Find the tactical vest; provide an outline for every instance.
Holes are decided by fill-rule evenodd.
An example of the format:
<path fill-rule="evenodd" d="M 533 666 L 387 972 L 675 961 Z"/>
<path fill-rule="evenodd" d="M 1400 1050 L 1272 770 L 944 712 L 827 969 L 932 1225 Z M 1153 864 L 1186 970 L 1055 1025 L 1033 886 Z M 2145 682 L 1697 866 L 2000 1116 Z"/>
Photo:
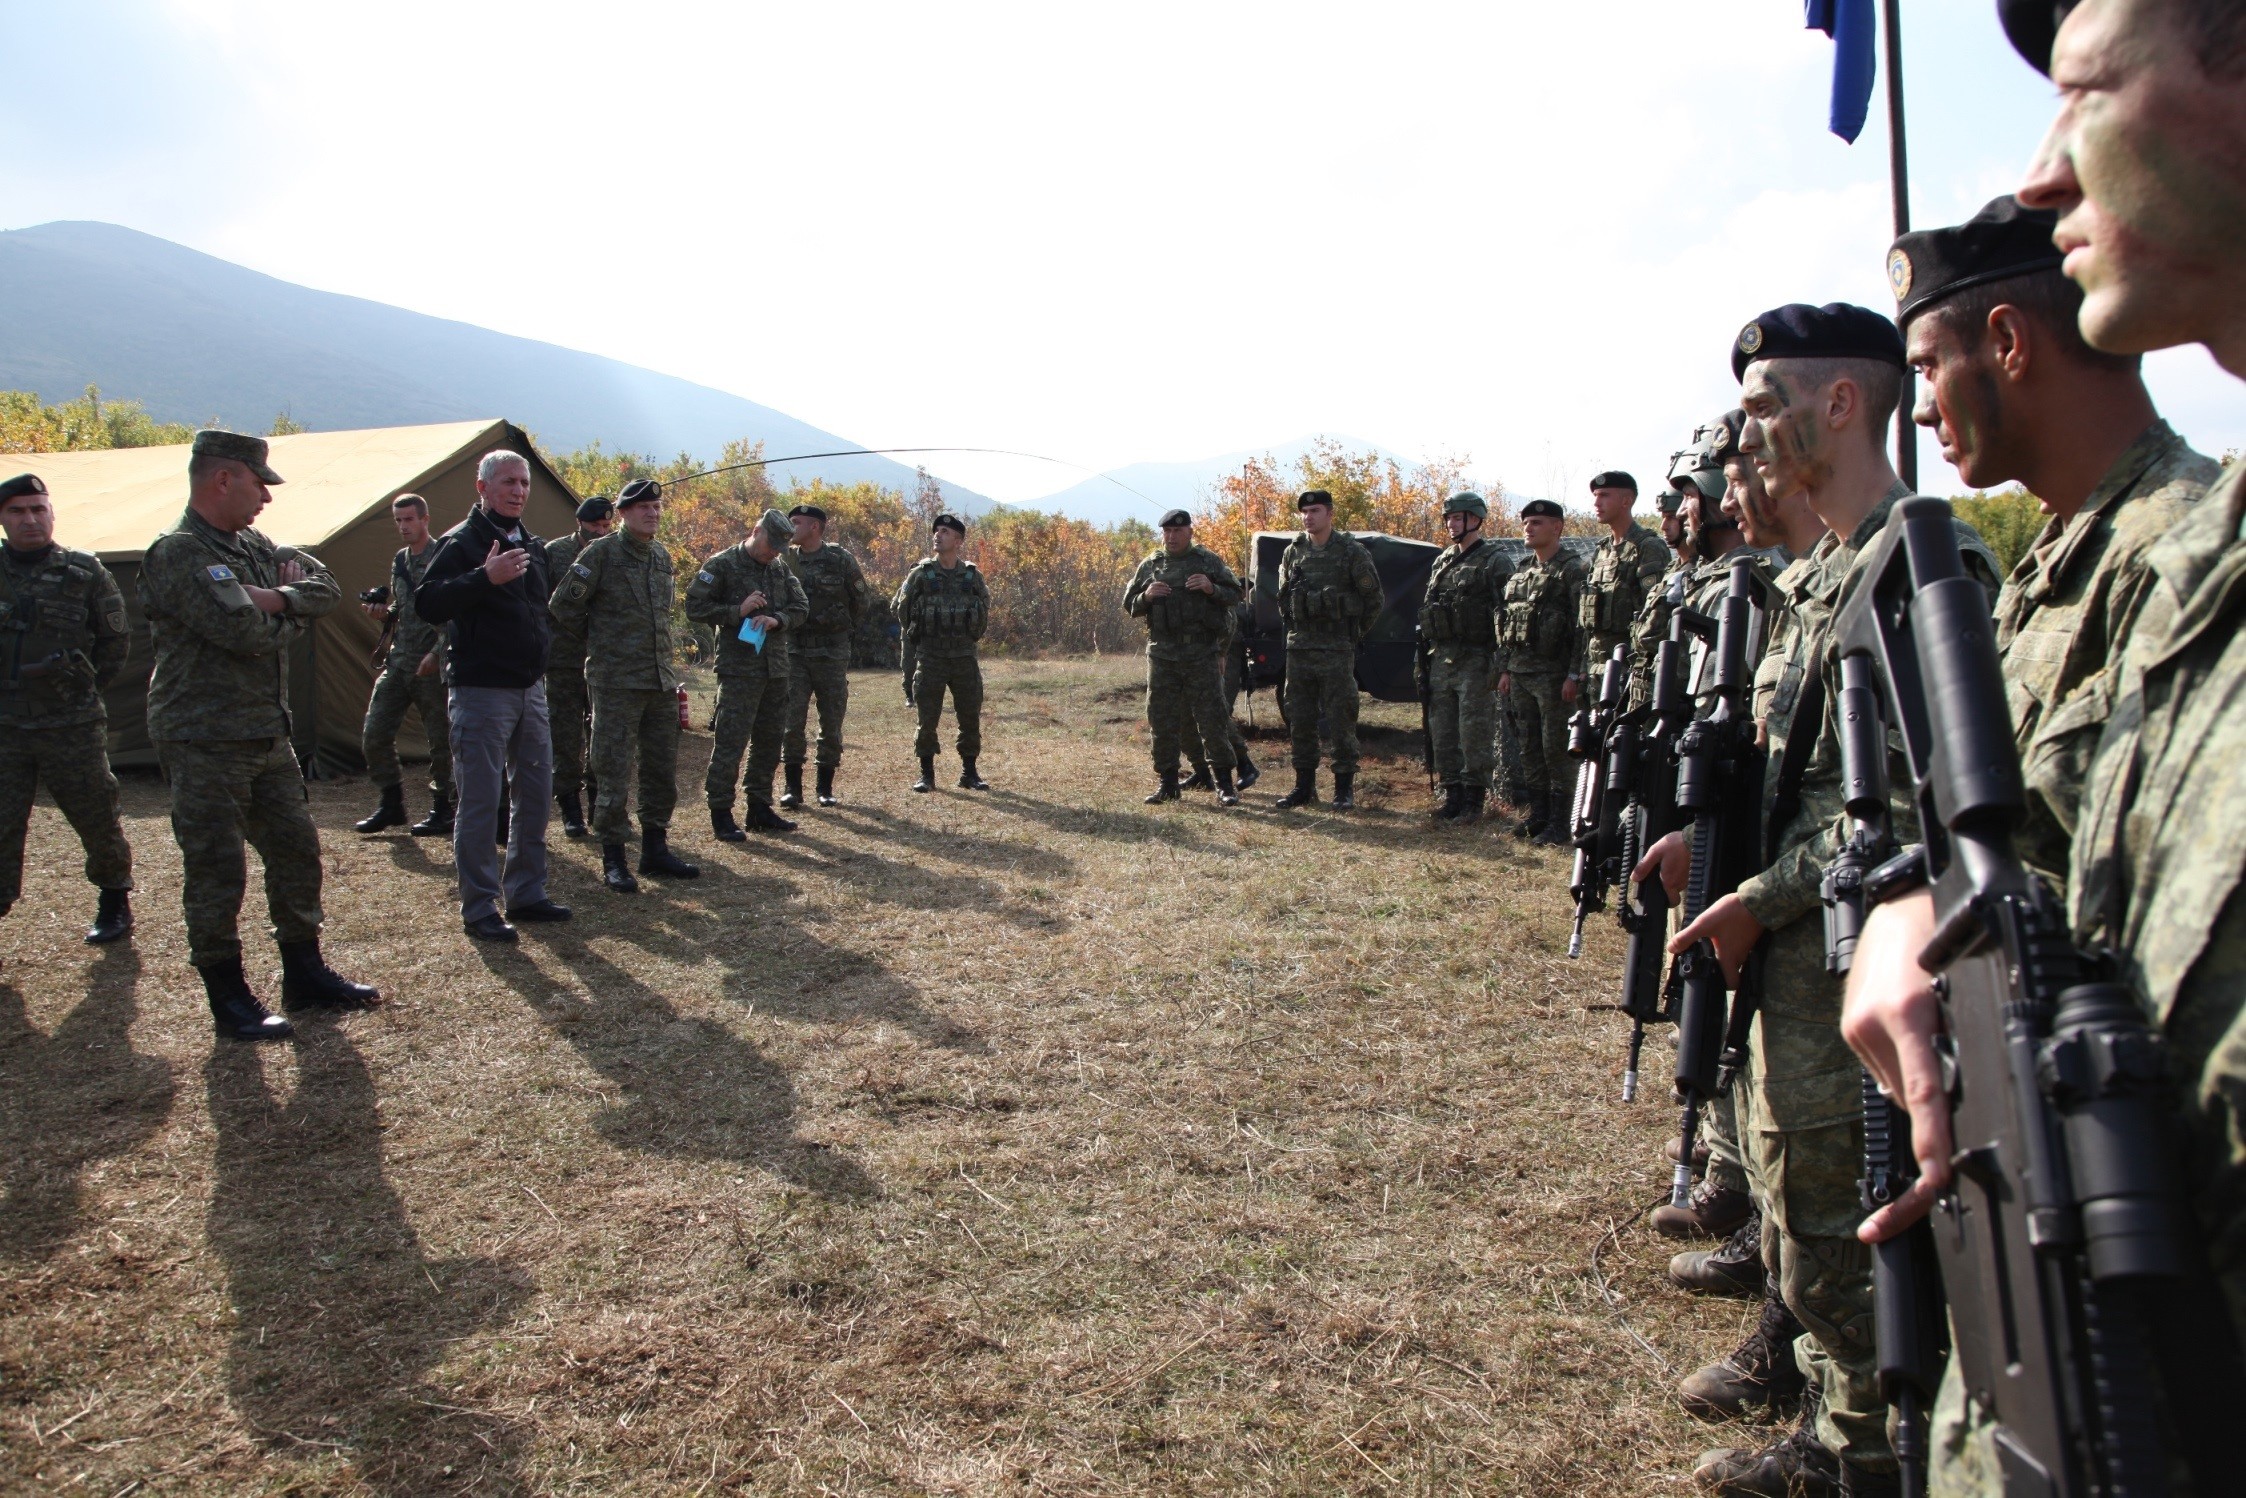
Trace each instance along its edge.
<path fill-rule="evenodd" d="M 1564 554 L 1556 554 L 1549 565 L 1525 564 L 1507 584 L 1499 628 L 1500 643 L 1509 650 L 1521 650 L 1543 656 L 1559 651 L 1565 644 L 1571 625 L 1564 611 L 1568 579 L 1562 565 Z"/>
<path fill-rule="evenodd" d="M 1578 621 L 1584 630 L 1610 636 L 1627 636 L 1646 602 L 1646 591 L 1639 574 L 1640 544 L 1635 528 L 1618 542 L 1610 537 L 1598 548 L 1590 574 L 1578 601 Z"/>
<path fill-rule="evenodd" d="M 1494 637 L 1495 618 L 1493 593 L 1487 582 L 1488 570 L 1494 563 L 1479 545 L 1475 550 L 1438 558 L 1427 597 L 1422 601 L 1419 622 L 1423 637 L 1434 644 L 1487 645 Z"/>
<path fill-rule="evenodd" d="M 95 588 L 99 567 L 91 555 L 55 547 L 32 569 L 12 559 L 0 561 L 0 721 L 42 718 L 101 703 L 90 659 L 95 645 L 93 610 L 88 600 Z M 42 668 L 34 675 L 23 675 L 24 667 Z M 65 660 L 45 666 L 59 652 Z"/>
<path fill-rule="evenodd" d="M 1321 549 L 1297 541 L 1288 548 L 1295 559 L 1289 603 L 1291 630 L 1314 639 L 1352 646 L 1373 621 L 1364 617 L 1364 604 L 1351 585 L 1352 549 L 1338 530 Z"/>
<path fill-rule="evenodd" d="M 414 601 L 415 592 L 436 554 L 437 546 L 432 542 L 417 560 L 403 547 L 393 557 L 390 606 L 393 622 L 390 658 L 394 662 L 415 664 L 442 642 L 438 628 L 419 618 Z"/>
<path fill-rule="evenodd" d="M 1160 644 L 1211 648 L 1224 642 L 1229 630 L 1229 608 L 1210 595 L 1187 589 L 1186 582 L 1191 575 L 1211 572 L 1214 555 L 1196 546 L 1175 557 L 1164 551 L 1156 554 L 1154 570 L 1147 581 L 1168 583 L 1172 591 L 1166 597 L 1149 600 L 1148 623 L 1151 641 Z"/>
<path fill-rule="evenodd" d="M 849 582 L 851 563 L 848 553 L 830 542 L 811 554 L 790 550 L 787 560 L 808 597 L 810 612 L 802 633 L 807 637 L 830 639 L 849 633 L 853 628 Z"/>
<path fill-rule="evenodd" d="M 911 603 L 910 623 L 920 641 L 971 641 L 978 636 L 987 613 L 987 602 L 973 582 L 975 575 L 965 562 L 952 569 L 930 564 L 920 567 L 922 578 Z"/>

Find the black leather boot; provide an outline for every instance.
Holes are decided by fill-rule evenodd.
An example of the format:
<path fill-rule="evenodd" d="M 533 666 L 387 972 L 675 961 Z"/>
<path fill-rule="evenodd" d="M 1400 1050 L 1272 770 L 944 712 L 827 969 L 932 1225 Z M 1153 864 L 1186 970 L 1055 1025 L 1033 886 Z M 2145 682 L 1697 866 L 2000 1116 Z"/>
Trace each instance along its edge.
<path fill-rule="evenodd" d="M 283 966 L 282 1007 L 292 1013 L 308 1008 L 359 1010 L 374 1008 L 380 999 L 375 987 L 354 982 L 335 972 L 323 959 L 317 939 L 307 941 L 278 944 Z"/>
<path fill-rule="evenodd" d="M 833 807 L 839 803 L 834 788 L 837 766 L 823 764 L 816 767 L 816 794 L 818 804 L 824 807 Z"/>
<path fill-rule="evenodd" d="M 1438 822 L 1453 822 L 1457 819 L 1464 806 L 1466 788 L 1460 784 L 1452 783 L 1443 788 L 1443 800 L 1433 813 L 1433 819 Z"/>
<path fill-rule="evenodd" d="M 90 945 L 103 945 L 120 940 L 132 931 L 134 923 L 129 901 L 129 890 L 104 888 L 99 891 L 96 918 L 83 939 Z"/>
<path fill-rule="evenodd" d="M 583 839 L 589 834 L 580 793 L 574 789 L 557 792 L 556 800 L 562 815 L 564 835 L 572 839 Z"/>
<path fill-rule="evenodd" d="M 799 762 L 784 764 L 783 769 L 785 788 L 779 800 L 780 806 L 792 809 L 799 807 L 803 804 L 802 784 L 803 766 Z"/>
<path fill-rule="evenodd" d="M 698 866 L 685 862 L 670 851 L 667 840 L 667 830 L 642 826 L 642 848 L 637 867 L 640 874 L 680 879 L 698 878 L 700 871 Z M 754 821 L 754 805 L 752 801 L 752 825 Z"/>
<path fill-rule="evenodd" d="M 1193 775 L 1181 783 L 1181 790 L 1209 790 L 1215 787 L 1208 764 L 1202 760 L 1196 759 L 1192 761 Z"/>
<path fill-rule="evenodd" d="M 752 795 L 748 800 L 748 828 L 758 831 L 783 833 L 795 831 L 798 825 L 795 821 L 778 816 L 770 804 Z"/>
<path fill-rule="evenodd" d="M 626 894 L 639 892 L 639 885 L 629 867 L 625 845 L 618 843 L 602 844 L 603 883 L 611 892 Z"/>
<path fill-rule="evenodd" d="M 1516 802 L 1526 807 L 1524 816 L 1512 829 L 1513 836 L 1523 839 L 1532 839 L 1542 833 L 1549 817 L 1550 799 L 1543 791 L 1523 793 L 1527 799 Z"/>
<path fill-rule="evenodd" d="M 354 824 L 354 830 L 361 834 L 371 834 L 407 824 L 408 820 L 401 784 L 381 787 L 379 806 L 371 813 Z"/>
<path fill-rule="evenodd" d="M 438 792 L 427 816 L 410 827 L 408 832 L 415 837 L 443 837 L 449 839 L 454 831 L 454 798 L 448 793 Z"/>
<path fill-rule="evenodd" d="M 1251 788 L 1260 778 L 1261 772 L 1244 750 L 1237 757 L 1237 788 L 1243 792 Z"/>
<path fill-rule="evenodd" d="M 1570 792 L 1555 789 L 1550 792 L 1549 804 L 1544 823 L 1536 838 L 1539 845 L 1559 847 L 1572 846 L 1573 799 Z"/>
<path fill-rule="evenodd" d="M 731 807 L 712 805 L 710 811 L 713 835 L 718 841 L 732 843 L 745 842 L 747 834 L 738 823 Z"/>
<path fill-rule="evenodd" d="M 1483 814 L 1487 795 L 1486 788 L 1469 786 L 1463 788 L 1463 803 L 1455 820 L 1460 826 L 1480 821 Z"/>
<path fill-rule="evenodd" d="M 1332 804 L 1336 810 L 1351 810 L 1355 808 L 1353 788 L 1355 772 L 1338 772 L 1334 773 L 1334 792 Z"/>
<path fill-rule="evenodd" d="M 1239 802 L 1239 796 L 1234 784 L 1232 771 L 1228 769 L 1219 769 L 1214 772 L 1218 803 L 1222 806 L 1236 806 Z"/>
<path fill-rule="evenodd" d="M 959 788 L 973 790 L 988 790 L 989 786 L 978 774 L 976 768 L 976 758 L 962 757 L 963 768 L 958 781 Z"/>
<path fill-rule="evenodd" d="M 1294 789 L 1278 799 L 1275 805 L 1280 809 L 1290 809 L 1315 803 L 1317 799 L 1315 784 L 1316 770 L 1296 770 Z"/>
<path fill-rule="evenodd" d="M 921 756 L 919 761 L 921 773 L 919 778 L 910 788 L 917 793 L 929 793 L 935 789 L 934 756 Z"/>
<path fill-rule="evenodd" d="M 1154 792 L 1144 798 L 1144 804 L 1153 805 L 1179 800 L 1181 795 L 1181 789 L 1177 773 L 1174 769 L 1166 772 L 1159 772 L 1158 785 Z"/>
<path fill-rule="evenodd" d="M 293 1034 L 293 1027 L 287 1020 L 269 1014 L 248 987 L 241 959 L 237 957 L 197 967 L 205 988 L 219 1037 L 250 1041 L 286 1039 Z"/>

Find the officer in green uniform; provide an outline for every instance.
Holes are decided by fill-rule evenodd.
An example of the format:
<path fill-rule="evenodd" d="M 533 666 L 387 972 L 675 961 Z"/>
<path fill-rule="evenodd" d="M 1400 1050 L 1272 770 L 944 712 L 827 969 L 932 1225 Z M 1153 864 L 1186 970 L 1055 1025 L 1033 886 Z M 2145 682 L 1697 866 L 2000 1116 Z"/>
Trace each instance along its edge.
<path fill-rule="evenodd" d="M 1439 822 L 1474 822 L 1482 815 L 1493 780 L 1497 706 L 1493 683 L 1497 616 L 1513 569 L 1507 557 L 1481 536 L 1489 510 L 1480 495 L 1464 491 L 1445 500 L 1443 521 L 1453 543 L 1434 560 L 1418 618 L 1422 649 L 1419 666 L 1429 690 L 1428 728 L 1436 774 L 1444 789 L 1444 800 L 1434 814 Z"/>
<path fill-rule="evenodd" d="M 446 687 L 443 672 L 443 636 L 435 626 L 419 618 L 413 599 L 434 553 L 425 498 L 404 493 L 392 501 L 390 513 L 405 545 L 393 556 L 387 602 L 362 604 L 369 616 L 386 625 L 391 644 L 371 694 L 362 732 L 362 745 L 371 778 L 382 794 L 376 811 L 354 825 L 356 831 L 366 835 L 407 823 L 396 740 L 407 708 L 418 709 L 429 749 L 434 799 L 429 815 L 409 829 L 413 836 L 450 836 L 453 830 L 454 790 Z"/>
<path fill-rule="evenodd" d="M 891 607 L 902 624 L 907 657 L 907 695 L 916 705 L 919 725 L 915 743 L 921 774 L 911 789 L 922 794 L 933 791 L 940 719 L 945 691 L 950 691 L 957 725 L 956 747 L 962 761 L 959 788 L 975 790 L 989 789 L 975 768 L 980 751 L 983 687 L 976 647 L 988 623 L 989 591 L 976 566 L 961 556 L 966 527 L 960 518 L 945 512 L 931 521 L 932 555 L 916 563 L 898 588 Z"/>
<path fill-rule="evenodd" d="M 1617 469 L 1598 474 L 1590 481 L 1596 515 L 1609 532 L 1599 540 L 1578 603 L 1585 656 L 1577 668 L 1579 680 L 1596 682 L 1615 646 L 1631 644 L 1633 629 L 1670 570 L 1674 552 L 1661 536 L 1634 520 L 1632 512 L 1639 493 L 1635 478 Z"/>
<path fill-rule="evenodd" d="M 1561 544 L 1565 517 L 1558 503 L 1542 499 L 1529 501 L 1520 511 L 1523 537 L 1531 553 L 1506 584 L 1499 623 L 1499 692 L 1517 737 L 1522 764 L 1518 798 L 1528 806 L 1527 816 L 1515 831 L 1556 846 L 1566 844 L 1572 784 L 1565 781 L 1567 720 L 1579 695 L 1583 654 L 1580 598 L 1585 578 L 1584 565 Z"/>
<path fill-rule="evenodd" d="M 119 822 L 117 783 L 108 765 L 104 689 L 123 667 L 130 646 L 123 598 L 111 574 L 94 555 L 54 545 L 54 514 L 46 485 L 28 472 L 0 484 L 0 682 L 0 916 L 20 898 L 23 852 L 35 791 L 43 783 L 81 841 L 86 878 L 99 890 L 96 917 L 85 941 L 97 945 L 119 940 L 131 931 L 132 855 Z"/>
<path fill-rule="evenodd" d="M 552 744 L 554 793 L 566 836 L 581 839 L 588 834 L 583 797 L 591 787 L 587 781 L 585 756 L 590 716 L 585 667 L 586 641 L 554 618 L 552 640 L 545 681 Z M 611 532 L 615 523 L 613 502 L 602 495 L 584 500 L 576 510 L 577 527 L 570 535 L 545 544 L 550 576 L 560 579 L 588 545 Z"/>
<path fill-rule="evenodd" d="M 627 484 L 616 500 L 621 529 L 588 545 L 557 577 L 549 608 L 558 633 L 576 633 L 586 640 L 586 679 L 593 706 L 591 770 L 599 792 L 592 827 L 602 846 L 603 882 L 614 893 L 633 893 L 639 888 L 625 855 L 630 827 L 628 800 L 635 757 L 638 763 L 641 850 L 638 873 L 691 880 L 701 871 L 670 852 L 666 833 L 677 802 L 676 777 L 680 730 L 672 632 L 674 573 L 669 551 L 655 539 L 662 515 L 662 490 L 655 481 L 643 479 Z"/>
<path fill-rule="evenodd" d="M 1315 803 L 1321 715 L 1331 727 L 1335 808 L 1354 808 L 1353 784 L 1359 758 L 1357 731 L 1359 697 L 1355 674 L 1356 649 L 1381 614 L 1385 600 L 1371 552 L 1352 536 L 1334 527 L 1331 493 L 1309 489 L 1298 496 L 1297 506 L 1304 528 L 1283 550 L 1278 593 L 1285 629 L 1286 658 L 1283 703 L 1292 741 L 1293 789 L 1274 804 L 1284 810 Z"/>
<path fill-rule="evenodd" d="M 287 691 L 290 652 L 311 621 L 333 611 L 341 597 L 333 578 L 314 557 L 273 543 L 251 526 L 281 478 L 268 464 L 265 440 L 227 431 L 198 431 L 190 454 L 188 507 L 174 528 L 153 539 L 144 552 L 141 587 L 155 658 L 148 696 L 148 728 L 170 783 L 172 826 L 182 859 L 182 899 L 191 961 L 200 973 L 220 1036 L 250 1040 L 287 1037 L 292 1026 L 267 1013 L 248 985 L 236 926 L 246 885 L 245 836 L 261 858 L 269 914 L 282 959 L 284 1008 L 365 1008 L 377 1002 L 375 989 L 346 980 L 329 968 L 320 951 L 322 871 L 319 842 L 292 742 Z"/>
<path fill-rule="evenodd" d="M 1122 595 L 1124 612 L 1147 622 L 1149 632 L 1146 710 L 1158 787 L 1145 801 L 1155 804 L 1178 799 L 1181 726 L 1190 719 L 1207 754 L 1221 805 L 1237 805 L 1230 737 L 1230 713 L 1223 696 L 1221 655 L 1241 593 L 1240 583 L 1218 555 L 1193 541 L 1191 514 L 1179 508 L 1161 517 L 1162 547 L 1140 562 Z"/>
<path fill-rule="evenodd" d="M 819 729 L 816 751 L 816 793 L 821 806 L 837 805 L 833 784 L 843 753 L 843 728 L 848 699 L 852 635 L 871 610 L 873 595 L 858 561 L 847 549 L 826 540 L 828 514 L 816 504 L 799 504 L 788 513 L 795 540 L 784 556 L 809 601 L 810 616 L 788 647 L 790 682 L 784 750 L 786 789 L 780 804 L 790 808 L 801 805 L 807 721 L 813 697 L 818 701 Z"/>
<path fill-rule="evenodd" d="M 713 751 L 704 783 L 715 837 L 735 843 L 747 837 L 733 815 L 736 778 L 747 755 L 745 785 L 751 829 L 780 832 L 794 831 L 796 823 L 777 815 L 772 806 L 773 775 L 779 763 L 792 699 L 792 658 L 811 608 L 804 589 L 783 551 L 794 531 L 777 510 L 767 510 L 747 539 L 707 559 L 688 586 L 684 605 L 687 618 L 716 629 L 719 697 L 713 724 Z"/>

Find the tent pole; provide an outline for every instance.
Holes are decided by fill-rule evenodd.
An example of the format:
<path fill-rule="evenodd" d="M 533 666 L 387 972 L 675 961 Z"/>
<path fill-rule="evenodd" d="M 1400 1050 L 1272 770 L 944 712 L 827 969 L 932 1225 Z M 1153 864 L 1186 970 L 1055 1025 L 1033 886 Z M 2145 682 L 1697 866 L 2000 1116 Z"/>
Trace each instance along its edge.
<path fill-rule="evenodd" d="M 1885 64 L 1890 135 L 1890 170 L 1894 233 L 1897 238 L 1910 231 L 1910 222 L 1901 37 L 1901 0 L 1884 0 Z M 1897 473 L 1906 486 L 1915 491 L 1918 487 L 1917 430 L 1912 414 L 1915 403 L 1915 376 L 1907 366 L 1901 383 L 1896 422 Z"/>

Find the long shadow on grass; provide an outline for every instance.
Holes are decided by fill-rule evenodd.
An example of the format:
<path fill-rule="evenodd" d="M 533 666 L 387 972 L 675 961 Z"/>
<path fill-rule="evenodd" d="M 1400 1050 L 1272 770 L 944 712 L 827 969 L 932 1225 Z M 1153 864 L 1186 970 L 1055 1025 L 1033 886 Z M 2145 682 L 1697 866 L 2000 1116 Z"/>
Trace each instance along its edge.
<path fill-rule="evenodd" d="M 1054 924 L 1052 917 L 1012 902 L 1004 888 L 988 879 L 945 871 L 917 862 L 888 858 L 863 846 L 839 844 L 802 832 L 760 841 L 757 851 L 786 867 L 847 879 L 868 899 L 930 912 L 967 912 L 980 917 L 997 917 L 1024 929 L 1045 929 Z M 897 840 L 941 855 L 951 840 L 931 833 L 922 844 L 901 837 Z M 870 836 L 887 836 L 892 825 L 866 830 Z"/>
<path fill-rule="evenodd" d="M 358 1479 L 378 1493 L 416 1495 L 465 1488 L 504 1493 L 528 1491 L 519 1471 L 522 1436 L 500 1415 L 460 1408 L 460 1396 L 425 1378 L 459 1339 L 507 1320 L 535 1287 L 521 1269 L 488 1259 L 429 1259 L 383 1169 L 375 1087 L 359 1054 L 342 1030 L 316 1019 L 299 1027 L 296 1091 L 283 1103 L 266 1075 L 283 1053 L 219 1041 L 205 1070 L 209 1109 L 216 1131 L 216 1179 L 209 1216 L 209 1237 L 224 1265 L 235 1320 L 226 1376 L 231 1402 L 274 1453 L 338 1450 L 353 1460 Z"/>
<path fill-rule="evenodd" d="M 22 996 L 12 985 L 0 984 L 0 1260 L 41 1260 L 58 1250 L 78 1228 L 83 1212 L 79 1179 L 91 1162 L 131 1152 L 164 1124 L 176 1092 L 170 1062 L 133 1052 L 131 1040 L 141 962 L 129 945 L 107 946 L 87 970 L 87 994 L 48 1037 L 29 1025 Z"/>
<path fill-rule="evenodd" d="M 1050 802 L 1003 788 L 988 793 L 987 806 L 996 811 L 1043 825 L 1061 833 L 1129 843 L 1164 842 L 1195 852 L 1225 852 L 1229 850 L 1198 835 L 1178 814 L 1151 814 L 1119 805 L 1086 807 Z"/>

